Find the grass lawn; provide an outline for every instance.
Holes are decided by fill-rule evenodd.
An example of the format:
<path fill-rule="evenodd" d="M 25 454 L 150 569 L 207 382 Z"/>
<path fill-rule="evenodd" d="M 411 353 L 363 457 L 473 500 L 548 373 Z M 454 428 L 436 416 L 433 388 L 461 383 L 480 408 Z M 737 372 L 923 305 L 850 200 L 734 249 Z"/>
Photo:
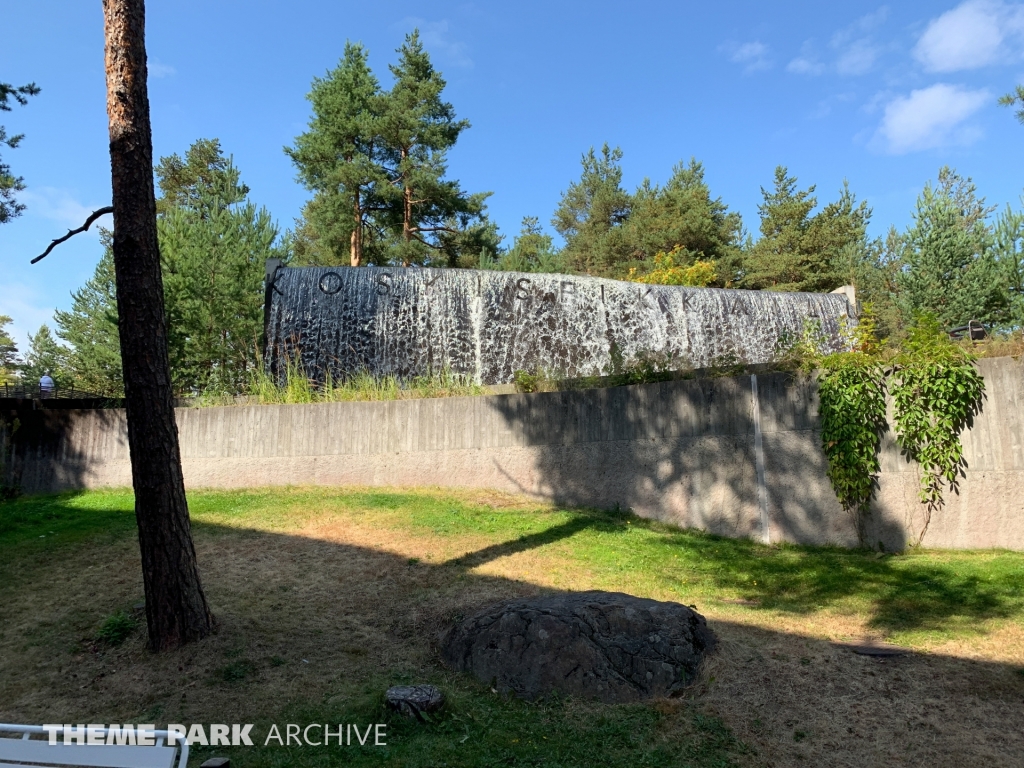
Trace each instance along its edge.
<path fill-rule="evenodd" d="M 980 758 L 992 765 L 1018 765 L 1024 749 L 1024 553 L 923 551 L 898 556 L 824 548 L 770 547 L 687 532 L 623 515 L 553 508 L 510 496 L 477 492 L 304 488 L 190 494 L 196 546 L 207 594 L 220 625 L 216 636 L 159 657 L 147 652 L 135 605 L 143 599 L 131 496 L 128 492 L 94 492 L 0 503 L 0 722 L 254 723 L 255 748 L 198 748 L 197 756 L 228 755 L 237 766 L 333 765 L 494 766 L 960 765 Z M 487 686 L 447 671 L 437 662 L 436 637 L 458 617 L 499 599 L 554 590 L 607 589 L 698 606 L 722 641 L 699 683 L 683 698 L 621 707 L 558 699 L 531 704 L 495 695 Z M 387 723 L 387 747 L 263 747 L 271 723 Z M 391 684 L 433 681 L 450 697 L 445 713 L 424 726 L 386 712 L 382 692 Z M 866 636 L 911 647 L 910 655 L 883 659 L 858 656 L 837 644 Z"/>

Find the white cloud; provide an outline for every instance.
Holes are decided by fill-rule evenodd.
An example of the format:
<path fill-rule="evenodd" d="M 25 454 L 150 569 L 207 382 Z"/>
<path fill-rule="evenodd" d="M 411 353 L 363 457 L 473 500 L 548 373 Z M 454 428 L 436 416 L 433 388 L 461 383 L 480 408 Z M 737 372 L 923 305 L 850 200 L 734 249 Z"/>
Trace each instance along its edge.
<path fill-rule="evenodd" d="M 727 54 L 731 62 L 743 65 L 746 73 L 770 68 L 769 47 L 759 41 L 752 41 L 746 43 L 728 42 L 719 47 L 719 50 Z"/>
<path fill-rule="evenodd" d="M 918 41 L 913 51 L 915 57 L 929 72 L 950 72 L 978 68 L 1000 62 L 1013 55 L 1013 47 L 1019 57 L 1021 37 L 1024 32 L 1024 6 L 1018 4 L 1010 5 L 994 0 L 968 0 L 931 21 Z"/>
<path fill-rule="evenodd" d="M 176 74 L 176 69 L 172 66 L 164 64 L 154 57 L 148 60 L 147 67 L 149 76 L 157 78 L 162 78 Z"/>
<path fill-rule="evenodd" d="M 940 83 L 927 88 L 913 91 L 907 96 L 896 97 L 886 104 L 881 124 L 875 136 L 875 144 L 892 154 L 900 154 L 953 144 L 968 144 L 980 137 L 980 129 L 963 123 L 992 99 L 987 90 L 969 90 L 962 87 Z"/>
<path fill-rule="evenodd" d="M 864 75 L 872 69 L 879 55 L 879 49 L 868 39 L 859 39 L 846 46 L 837 59 L 836 66 L 838 72 L 843 75 Z"/>
<path fill-rule="evenodd" d="M 881 50 L 870 34 L 885 22 L 888 16 L 888 8 L 883 6 L 873 13 L 863 16 L 847 27 L 834 34 L 830 43 L 831 48 L 837 52 L 836 67 L 837 72 L 842 75 L 864 75 L 873 68 L 880 54 Z"/>
<path fill-rule="evenodd" d="M 422 43 L 427 50 L 441 59 L 444 63 L 466 68 L 473 67 L 474 63 L 467 53 L 467 46 L 462 42 L 452 40 L 449 31 L 449 24 L 447 20 L 433 22 L 417 17 L 406 17 L 399 24 L 404 30 L 418 29 Z"/>
<path fill-rule="evenodd" d="M 7 328 L 17 344 L 19 353 L 23 354 L 29 347 L 28 335 L 35 333 L 42 324 L 47 324 L 53 330 L 55 326 L 52 307 L 48 308 L 41 306 L 44 300 L 39 291 L 22 283 L 3 281 L 0 284 L 0 313 L 12 317 L 12 322 Z"/>
<path fill-rule="evenodd" d="M 85 205 L 76 200 L 68 190 L 50 187 L 33 187 L 18 194 L 32 214 L 58 222 L 71 228 L 80 227 L 91 213 L 99 208 L 110 203 L 106 202 L 92 205 Z M 112 222 L 108 219 L 99 219 L 100 223 L 110 227 Z M 89 230 L 95 233 L 95 226 Z"/>
<path fill-rule="evenodd" d="M 801 55 L 793 59 L 787 64 L 786 69 L 790 73 L 802 75 L 819 75 L 823 73 L 825 68 L 816 54 L 815 48 L 812 40 L 807 40 L 801 47 Z"/>
<path fill-rule="evenodd" d="M 812 58 L 801 56 L 790 61 L 787 65 L 786 70 L 791 73 L 797 74 L 814 75 L 820 75 L 824 70 L 824 66 L 818 61 Z"/>

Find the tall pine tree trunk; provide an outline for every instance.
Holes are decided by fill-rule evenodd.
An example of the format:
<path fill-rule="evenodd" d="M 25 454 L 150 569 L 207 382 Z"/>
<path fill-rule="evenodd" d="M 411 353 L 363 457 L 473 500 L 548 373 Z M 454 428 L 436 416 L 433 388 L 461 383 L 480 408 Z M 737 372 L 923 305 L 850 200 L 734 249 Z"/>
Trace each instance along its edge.
<path fill-rule="evenodd" d="M 413 235 L 412 214 L 412 189 L 407 183 L 403 183 L 403 240 L 405 244 L 405 254 L 403 258 L 403 266 L 408 267 L 410 263 L 410 258 L 409 253 Z M 404 168 L 408 153 L 407 149 L 403 147 L 400 152 L 402 162 L 400 167 Z"/>
<path fill-rule="evenodd" d="M 355 191 L 354 200 L 354 227 L 351 235 L 350 250 L 350 265 L 353 267 L 359 267 L 362 262 L 363 233 L 362 228 L 362 213 L 360 196 L 361 192 L 361 188 L 357 186 Z"/>
<path fill-rule="evenodd" d="M 129 443 L 142 564 L 150 648 L 156 651 L 204 637 L 212 631 L 213 621 L 201 586 L 185 496 L 171 388 L 161 271 L 157 237 L 144 29 L 145 17 L 144 0 L 103 0 L 107 94 L 114 217 L 113 252 Z"/>

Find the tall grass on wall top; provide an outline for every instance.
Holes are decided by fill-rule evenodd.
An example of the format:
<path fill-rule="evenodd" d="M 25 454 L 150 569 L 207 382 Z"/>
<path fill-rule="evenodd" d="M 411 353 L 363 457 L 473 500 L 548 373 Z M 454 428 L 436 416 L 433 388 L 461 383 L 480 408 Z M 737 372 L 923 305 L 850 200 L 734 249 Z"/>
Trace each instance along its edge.
<path fill-rule="evenodd" d="M 338 382 L 328 374 L 323 383 L 317 384 L 309 379 L 296 360 L 288 360 L 283 381 L 279 382 L 265 371 L 262 365 L 257 366 L 251 374 L 247 395 L 260 404 L 296 404 L 357 401 L 379 401 L 422 398 L 469 396 L 481 394 L 484 389 L 467 378 L 446 370 L 436 373 L 403 379 L 393 376 L 376 377 L 365 371 L 358 372 Z"/>

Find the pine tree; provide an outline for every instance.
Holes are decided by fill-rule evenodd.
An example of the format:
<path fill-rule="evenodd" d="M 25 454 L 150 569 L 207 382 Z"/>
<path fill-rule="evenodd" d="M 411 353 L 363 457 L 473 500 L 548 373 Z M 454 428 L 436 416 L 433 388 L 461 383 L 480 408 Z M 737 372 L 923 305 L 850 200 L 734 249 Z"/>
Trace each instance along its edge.
<path fill-rule="evenodd" d="M 156 170 L 162 195 L 157 202 L 162 274 L 168 330 L 168 350 L 175 392 L 190 395 L 210 389 L 238 393 L 258 359 L 258 345 L 262 330 L 263 275 L 266 258 L 288 258 L 286 247 L 267 211 L 246 200 L 247 188 L 230 158 L 224 157 L 216 140 L 197 140 L 183 158 L 176 155 L 162 158 Z M 91 280 L 73 295 L 72 310 L 56 313 L 58 335 L 71 346 L 67 365 L 78 387 L 115 396 L 123 391 L 110 234 L 102 231 L 105 252 Z"/>
<path fill-rule="evenodd" d="M 905 233 L 904 268 L 898 276 L 901 303 L 908 317 L 921 311 L 933 314 L 944 327 L 960 326 L 973 319 L 988 324 L 997 324 L 1006 320 L 1008 300 L 1005 284 L 992 250 L 992 233 L 986 221 L 992 211 L 976 193 L 976 188 L 970 178 L 964 178 L 948 167 L 940 169 L 937 187 L 928 182 L 918 199 L 913 224 Z"/>
<path fill-rule="evenodd" d="M 17 201 L 15 194 L 25 188 L 23 177 L 14 176 L 9 166 L 0 159 L 0 225 L 20 215 L 25 206 Z M 12 98 L 19 104 L 26 105 L 28 96 L 38 95 L 40 89 L 34 84 L 17 87 L 6 83 L 0 83 L 0 111 L 12 111 L 7 101 Z M 0 124 L 0 147 L 16 148 L 22 139 L 23 135 L 8 136 L 4 127 Z"/>
<path fill-rule="evenodd" d="M 656 255 L 672 253 L 675 266 L 688 267 L 698 261 L 715 261 L 719 285 L 731 285 L 739 278 L 741 253 L 739 245 L 742 234 L 742 222 L 738 213 L 730 212 L 720 198 L 713 198 L 704 177 L 704 166 L 693 157 L 688 164 L 678 163 L 665 187 L 658 187 L 645 180 L 633 197 L 629 218 L 625 225 L 626 236 L 630 244 L 631 259 L 642 261 L 645 265 L 633 265 L 638 272 L 651 266 Z"/>
<path fill-rule="evenodd" d="M 453 106 L 441 98 L 446 82 L 432 64 L 420 41 L 418 30 L 408 35 L 399 51 L 399 63 L 390 67 L 395 82 L 384 100 L 378 131 L 388 154 L 387 164 L 391 185 L 385 199 L 387 208 L 375 221 L 390 236 L 392 259 L 403 264 L 438 264 L 443 266 L 474 265 L 482 248 L 496 253 L 500 240 L 495 227 L 485 216 L 485 200 L 491 193 L 465 194 L 457 181 L 445 178 L 447 167 L 446 154 L 470 123 L 456 118 Z"/>
<path fill-rule="evenodd" d="M 598 275 L 614 274 L 616 267 L 631 258 L 631 248 L 622 226 L 629 217 L 633 198 L 621 187 L 622 173 L 621 165 L 622 151 L 618 148 L 612 149 L 605 143 L 599 155 L 592 148 L 581 157 L 582 171 L 579 181 L 573 182 L 563 194 L 552 220 L 555 229 L 565 240 L 564 254 L 567 262 L 572 270 Z"/>
<path fill-rule="evenodd" d="M 997 219 L 994 229 L 994 245 L 993 254 L 996 260 L 999 272 L 1007 290 L 1009 303 L 1006 324 L 1008 330 L 1019 331 L 1024 328 L 1024 211 L 1015 211 L 1009 205 Z"/>
<path fill-rule="evenodd" d="M 15 380 L 17 368 L 20 361 L 18 355 L 18 349 L 14 340 L 9 334 L 5 327 L 12 322 L 12 317 L 0 314 L 0 385 L 10 383 Z"/>
<path fill-rule="evenodd" d="M 552 237 L 544 233 L 537 217 L 526 216 L 522 219 L 521 230 L 515 239 L 511 248 L 497 259 L 491 258 L 491 254 L 485 252 L 486 259 L 481 259 L 481 267 L 510 271 L 549 273 L 557 273 L 567 271 L 565 262 L 561 254 L 554 247 Z"/>
<path fill-rule="evenodd" d="M 145 40 L 145 10 L 143 0 L 104 0 L 105 64 L 114 228 L 111 239 L 117 288 L 118 324 L 125 384 L 126 421 L 140 549 L 150 650 L 161 651 L 207 637 L 215 625 L 201 585 L 184 487 L 169 368 L 153 180 L 152 135 L 149 110 Z"/>
<path fill-rule="evenodd" d="M 168 310 L 170 356 L 176 391 L 193 394 L 207 390 L 236 393 L 240 392 L 257 362 L 262 326 L 264 264 L 268 258 L 287 258 L 279 242 L 279 231 L 266 210 L 238 199 L 244 186 L 238 183 L 238 173 L 228 161 L 220 174 L 199 188 L 195 197 L 186 205 L 172 207 L 160 218 L 158 227 Z"/>
<path fill-rule="evenodd" d="M 382 208 L 381 194 L 386 194 L 389 181 L 383 164 L 386 151 L 377 132 L 377 126 L 384 103 L 377 80 L 368 67 L 366 50 L 360 44 L 346 43 L 343 59 L 325 78 L 315 78 L 308 97 L 314 112 L 307 131 L 296 138 L 294 147 L 284 149 L 298 169 L 299 180 L 316 194 L 303 210 L 304 243 L 316 241 L 315 248 L 302 248 L 302 256 L 309 254 L 311 263 L 359 266 L 364 263 L 364 251 L 369 251 L 369 262 L 382 261 L 378 238 L 369 217 Z"/>
<path fill-rule="evenodd" d="M 845 182 L 838 201 L 829 204 L 816 214 L 811 214 L 817 206 L 814 185 L 803 191 L 797 188 L 797 179 L 788 175 L 788 168 L 780 166 L 775 169 L 774 188 L 770 191 L 761 188 L 764 201 L 759 207 L 761 238 L 749 249 L 744 260 L 743 287 L 784 291 L 828 292 L 851 280 L 854 266 L 867 246 L 867 226 L 871 213 L 865 202 L 858 203 Z"/>
<path fill-rule="evenodd" d="M 117 309 L 114 267 L 110 231 L 100 230 L 104 251 L 93 275 L 82 288 L 72 293 L 72 306 L 70 311 L 55 311 L 57 335 L 70 346 L 66 362 L 68 373 L 77 388 L 113 397 L 123 396 L 124 389 L 117 321 Z"/>
<path fill-rule="evenodd" d="M 239 174 L 233 167 L 231 159 L 223 155 L 219 140 L 215 139 L 199 139 L 190 146 L 183 158 L 175 154 L 161 158 L 154 171 L 161 194 L 156 201 L 158 215 L 164 215 L 176 208 L 200 209 L 209 198 L 208 191 L 216 189 L 222 204 L 230 205 L 245 200 L 250 188 L 239 181 Z"/>
<path fill-rule="evenodd" d="M 67 367 L 68 350 L 57 342 L 47 325 L 43 323 L 36 333 L 29 335 L 29 345 L 20 368 L 22 380 L 29 386 L 35 386 L 42 376 L 48 374 L 54 381 L 59 390 L 68 387 L 75 383 Z"/>

